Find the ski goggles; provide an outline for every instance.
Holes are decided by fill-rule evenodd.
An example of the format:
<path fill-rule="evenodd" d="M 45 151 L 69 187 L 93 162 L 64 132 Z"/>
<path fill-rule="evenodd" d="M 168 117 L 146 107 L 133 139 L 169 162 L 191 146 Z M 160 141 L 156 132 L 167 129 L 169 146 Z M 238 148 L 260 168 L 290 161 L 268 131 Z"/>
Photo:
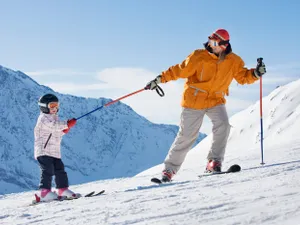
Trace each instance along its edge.
<path fill-rule="evenodd" d="M 57 102 L 51 102 L 47 104 L 43 103 L 39 103 L 40 106 L 45 107 L 51 109 L 55 108 L 59 108 L 59 103 Z"/>
<path fill-rule="evenodd" d="M 209 41 L 210 46 L 217 47 L 215 46 L 219 46 L 219 41 L 212 39 L 207 40 Z"/>
<path fill-rule="evenodd" d="M 48 108 L 51 109 L 55 108 L 59 108 L 59 103 L 57 102 L 52 102 L 48 103 Z"/>
<path fill-rule="evenodd" d="M 229 40 L 225 41 L 220 39 L 217 35 L 213 34 L 213 35 L 208 37 L 210 45 L 215 47 L 218 46 L 225 45 L 229 44 Z"/>

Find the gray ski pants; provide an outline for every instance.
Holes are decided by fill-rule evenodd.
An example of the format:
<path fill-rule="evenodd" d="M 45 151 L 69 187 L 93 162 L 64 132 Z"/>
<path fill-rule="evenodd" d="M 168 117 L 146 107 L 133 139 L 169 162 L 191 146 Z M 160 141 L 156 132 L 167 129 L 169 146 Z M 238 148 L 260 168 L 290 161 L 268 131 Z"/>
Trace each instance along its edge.
<path fill-rule="evenodd" d="M 212 144 L 209 152 L 207 158 L 208 160 L 212 159 L 217 160 L 222 162 L 224 159 L 225 149 L 227 144 L 227 140 L 230 132 L 230 126 L 228 117 L 225 105 L 219 105 L 208 109 L 200 110 L 191 109 L 187 108 L 183 108 L 181 115 L 180 129 L 179 130 L 177 136 L 172 145 L 166 158 L 164 162 L 165 166 L 165 169 L 170 169 L 177 173 L 181 166 L 188 152 L 192 147 L 199 134 L 199 131 L 203 121 L 204 116 L 207 115 L 212 122 L 213 126 L 212 130 L 213 136 Z"/>

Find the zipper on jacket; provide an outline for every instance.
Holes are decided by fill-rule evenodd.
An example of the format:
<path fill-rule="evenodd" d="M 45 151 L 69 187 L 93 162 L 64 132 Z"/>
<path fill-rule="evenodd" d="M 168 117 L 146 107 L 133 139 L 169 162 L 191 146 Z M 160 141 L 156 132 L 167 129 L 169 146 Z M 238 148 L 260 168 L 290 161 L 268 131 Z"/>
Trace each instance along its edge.
<path fill-rule="evenodd" d="M 51 132 L 44 146 L 44 150 L 45 149 L 52 135 L 52 134 Z"/>
<path fill-rule="evenodd" d="M 221 62 L 217 61 L 216 64 L 215 76 L 213 76 L 213 78 L 211 80 L 210 91 L 211 91 L 214 83 L 216 78 L 218 74 L 218 70 L 219 64 Z M 210 97 L 211 93 L 211 92 L 209 94 Z"/>
<path fill-rule="evenodd" d="M 202 65 L 202 70 L 200 74 L 200 81 L 204 80 L 203 79 L 203 72 L 204 70 Z"/>

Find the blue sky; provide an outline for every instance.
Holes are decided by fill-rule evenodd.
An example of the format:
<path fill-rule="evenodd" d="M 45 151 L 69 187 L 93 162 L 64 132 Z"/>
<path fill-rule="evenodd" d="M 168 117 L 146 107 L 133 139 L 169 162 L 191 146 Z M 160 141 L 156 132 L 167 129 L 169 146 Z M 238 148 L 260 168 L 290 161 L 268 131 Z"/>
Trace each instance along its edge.
<path fill-rule="evenodd" d="M 263 1 L 253 0 L 249 1 L 235 0 L 224 1 L 176 0 L 153 0 L 149 1 L 131 0 L 90 1 L 68 0 L 37 1 L 33 0 L 23 1 L 13 0 L 9 1 L 1 1 L 0 13 L 1 39 L 0 65 L 23 71 L 41 84 L 47 85 L 59 92 L 89 97 L 104 97 L 115 98 L 142 88 L 145 83 L 170 66 L 179 63 L 194 50 L 202 47 L 202 43 L 206 41 L 209 34 L 217 28 L 224 28 L 229 31 L 234 52 L 243 58 L 248 67 L 255 66 L 257 57 L 264 57 L 268 72 L 265 77 L 264 94 L 268 94 L 274 87 L 299 78 L 300 64 L 300 46 L 299 42 L 300 6 L 299 1 L 267 0 Z M 183 80 L 164 85 L 167 96 L 161 100 L 153 93 L 143 93 L 124 101 L 139 113 L 155 122 L 178 124 L 179 120 L 180 103 Z M 231 115 L 258 100 L 258 85 L 243 87 L 233 85 L 231 95 L 228 100 L 228 110 Z M 208 131 L 210 127 L 205 125 L 204 130 Z M 157 112 L 157 107 L 161 108 L 160 113 Z"/>

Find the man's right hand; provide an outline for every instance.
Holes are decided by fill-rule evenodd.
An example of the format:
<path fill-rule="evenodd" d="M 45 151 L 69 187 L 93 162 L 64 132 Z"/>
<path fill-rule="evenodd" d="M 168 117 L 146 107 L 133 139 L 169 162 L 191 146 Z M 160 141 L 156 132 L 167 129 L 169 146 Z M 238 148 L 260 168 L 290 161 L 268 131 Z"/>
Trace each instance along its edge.
<path fill-rule="evenodd" d="M 147 83 L 147 84 L 145 88 L 147 90 L 153 90 L 157 88 L 158 84 L 162 83 L 161 82 L 161 75 L 158 76 L 153 80 Z"/>

